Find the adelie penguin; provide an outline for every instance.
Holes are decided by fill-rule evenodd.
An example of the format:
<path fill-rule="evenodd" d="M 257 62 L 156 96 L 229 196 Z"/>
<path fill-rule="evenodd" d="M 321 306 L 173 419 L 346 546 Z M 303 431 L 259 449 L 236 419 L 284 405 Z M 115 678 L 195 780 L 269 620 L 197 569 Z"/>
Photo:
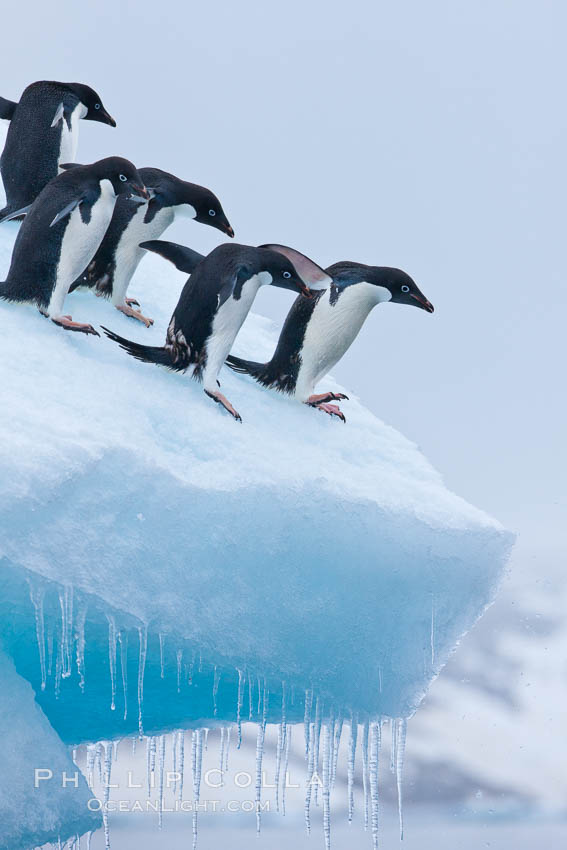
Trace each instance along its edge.
<path fill-rule="evenodd" d="M 85 84 L 48 81 L 39 81 L 27 86 L 18 103 L 0 97 L 0 118 L 10 122 L 3 152 L 0 161 L 0 170 L 8 204 L 0 213 L 0 218 L 17 210 L 24 210 L 32 203 L 49 181 L 57 175 L 60 164 L 72 161 L 76 158 L 78 139 L 78 126 L 80 118 L 106 123 L 115 128 L 116 123 L 106 110 L 98 93 Z"/>
<path fill-rule="evenodd" d="M 236 336 L 246 317 L 260 286 L 267 284 L 311 295 L 309 287 L 327 287 L 332 281 L 322 269 L 302 254 L 286 247 L 284 255 L 280 248 L 256 247 L 226 243 L 213 250 L 206 258 L 182 246 L 170 242 L 152 241 L 141 246 L 160 254 L 172 262 L 178 269 L 192 275 L 184 287 L 168 327 L 165 343 L 162 347 L 152 347 L 127 340 L 103 327 L 106 335 L 130 354 L 140 360 L 164 366 L 172 370 L 183 371 L 193 368 L 193 377 L 202 382 L 206 395 L 222 405 L 237 421 L 242 419 L 227 398 L 219 392 L 218 376 Z"/>
<path fill-rule="evenodd" d="M 111 223 L 97 253 L 82 274 L 72 286 L 71 291 L 80 287 L 92 288 L 96 294 L 111 299 L 113 305 L 126 315 L 139 320 L 148 327 L 154 322 L 132 307 L 137 301 L 126 296 L 130 281 L 145 252 L 140 246 L 141 242 L 157 239 L 175 218 L 185 216 L 203 224 L 210 225 L 233 238 L 234 232 L 217 197 L 209 189 L 185 181 L 157 168 L 140 168 L 139 172 L 152 197 L 147 206 L 136 208 L 126 200 L 121 199 L 117 201 Z"/>
<path fill-rule="evenodd" d="M 117 196 L 126 195 L 134 202 L 146 204 L 150 196 L 132 162 L 119 157 L 111 157 L 89 165 L 79 167 L 64 172 L 50 182 L 41 192 L 23 222 L 17 236 L 6 281 L 0 284 L 0 298 L 10 301 L 35 303 L 43 314 L 65 329 L 99 336 L 91 325 L 73 322 L 71 316 L 63 313 L 64 301 L 71 284 L 97 251 L 111 219 Z"/>
<path fill-rule="evenodd" d="M 228 356 L 227 363 L 235 371 L 249 374 L 262 385 L 292 396 L 302 402 L 346 421 L 340 408 L 330 402 L 344 400 L 347 396 L 336 392 L 314 393 L 315 387 L 342 357 L 354 340 L 372 309 L 383 301 L 416 306 L 430 313 L 435 310 L 409 275 L 399 269 L 366 265 L 345 261 L 329 266 L 326 271 L 332 278 L 332 286 L 308 299 L 299 296 L 294 303 L 283 326 L 274 355 L 268 363 L 259 363 L 232 356 Z"/>

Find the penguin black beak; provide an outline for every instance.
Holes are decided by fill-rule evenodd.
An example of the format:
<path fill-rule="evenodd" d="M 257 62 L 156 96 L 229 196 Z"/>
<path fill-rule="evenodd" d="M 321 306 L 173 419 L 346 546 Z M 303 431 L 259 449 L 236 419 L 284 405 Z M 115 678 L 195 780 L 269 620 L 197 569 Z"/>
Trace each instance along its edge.
<path fill-rule="evenodd" d="M 418 302 L 419 307 L 425 310 L 430 313 L 434 313 L 434 308 L 432 304 L 425 298 L 418 296 L 414 294 L 411 294 L 411 297 Z"/>
<path fill-rule="evenodd" d="M 115 120 L 110 114 L 105 112 L 105 116 L 106 122 L 109 125 L 114 128 L 118 125 L 117 124 Z"/>
<path fill-rule="evenodd" d="M 302 295 L 307 298 L 310 299 L 313 297 L 313 293 L 312 293 L 311 289 L 301 282 L 299 284 L 299 288 Z"/>
<path fill-rule="evenodd" d="M 233 228 L 228 223 L 223 229 L 226 234 L 231 238 L 234 238 L 235 234 Z"/>
<path fill-rule="evenodd" d="M 141 186 L 137 184 L 132 183 L 131 185 L 130 183 L 132 195 L 130 196 L 134 201 L 138 198 L 148 202 L 151 198 L 150 192 L 148 190 L 145 186 Z"/>

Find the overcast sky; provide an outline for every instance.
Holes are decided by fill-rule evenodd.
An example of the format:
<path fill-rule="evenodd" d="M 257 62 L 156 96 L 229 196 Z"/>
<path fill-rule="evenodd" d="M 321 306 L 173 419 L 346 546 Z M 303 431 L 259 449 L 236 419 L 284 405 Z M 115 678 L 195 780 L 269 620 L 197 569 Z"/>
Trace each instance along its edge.
<path fill-rule="evenodd" d="M 36 2 L 3 6 L 2 96 L 16 99 L 29 81 L 46 78 L 86 82 L 95 87 L 118 122 L 117 129 L 84 121 L 82 125 L 78 159 L 88 162 L 110 154 L 126 155 L 140 166 L 159 166 L 217 191 L 241 242 L 276 241 L 296 246 L 324 265 L 344 258 L 407 269 L 437 309 L 434 315 L 394 304 L 379 306 L 334 374 L 381 417 L 420 444 L 451 487 L 542 547 L 560 547 L 566 511 L 565 266 L 565 5 L 559 0 L 522 0 L 317 2 L 147 2 Z M 168 235 L 203 252 L 222 239 L 215 231 L 184 221 Z M 260 295 L 256 309 L 281 321 L 291 302 L 291 294 L 269 290 Z"/>

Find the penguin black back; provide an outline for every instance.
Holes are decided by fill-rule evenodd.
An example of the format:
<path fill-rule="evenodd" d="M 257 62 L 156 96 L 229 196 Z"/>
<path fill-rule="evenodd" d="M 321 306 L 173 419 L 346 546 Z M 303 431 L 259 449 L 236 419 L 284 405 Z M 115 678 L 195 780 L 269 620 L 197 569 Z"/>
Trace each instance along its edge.
<path fill-rule="evenodd" d="M 8 202 L 0 216 L 25 207 L 33 202 L 47 183 L 57 175 L 60 162 L 74 159 L 75 153 L 78 118 L 98 121 L 115 126 L 115 122 L 105 109 L 98 94 L 88 86 L 78 83 L 64 83 L 52 81 L 39 81 L 28 86 L 23 93 L 19 102 L 3 110 L 8 112 L 10 123 L 3 152 L 0 158 L 0 169 Z"/>

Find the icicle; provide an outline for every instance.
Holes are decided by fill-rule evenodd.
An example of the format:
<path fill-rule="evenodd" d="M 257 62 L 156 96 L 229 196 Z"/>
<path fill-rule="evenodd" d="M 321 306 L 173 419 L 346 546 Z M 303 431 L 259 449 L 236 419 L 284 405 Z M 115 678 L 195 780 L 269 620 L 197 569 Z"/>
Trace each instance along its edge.
<path fill-rule="evenodd" d="M 85 627 L 87 610 L 88 606 L 86 601 L 82 600 L 78 608 L 75 626 L 76 654 L 76 665 L 79 678 L 79 685 L 80 689 L 84 694 L 85 686 Z"/>
<path fill-rule="evenodd" d="M 202 653 L 203 652 L 199 651 L 199 656 L 198 673 L 200 674 L 202 673 L 203 665 L 202 657 Z"/>
<path fill-rule="evenodd" d="M 128 691 L 127 666 L 128 644 L 128 632 L 120 630 L 118 633 L 118 639 L 120 647 L 120 654 L 121 670 L 124 710 L 123 719 L 126 720 L 128 711 L 127 699 Z"/>
<path fill-rule="evenodd" d="M 330 720 L 323 727 L 322 777 L 323 787 L 322 791 L 323 801 L 323 825 L 325 845 L 326 850 L 330 850 L 330 803 L 331 773 L 333 753 L 332 736 L 332 726 Z"/>
<path fill-rule="evenodd" d="M 267 696 L 266 681 L 264 677 L 263 688 L 262 722 L 259 722 L 256 746 L 256 766 L 255 789 L 256 815 L 256 829 L 257 835 L 259 835 L 261 826 L 261 814 L 260 810 L 261 798 L 262 772 L 262 763 L 264 750 L 267 710 Z"/>
<path fill-rule="evenodd" d="M 71 641 L 72 629 L 73 607 L 73 588 L 69 586 L 65 586 L 59 593 L 59 598 L 61 610 L 61 674 L 62 678 L 68 678 L 71 674 Z"/>
<path fill-rule="evenodd" d="M 62 640 L 59 640 L 57 644 L 56 664 L 54 690 L 55 698 L 59 699 L 63 665 L 63 645 Z"/>
<path fill-rule="evenodd" d="M 237 707 L 237 732 L 238 736 L 237 745 L 237 749 L 240 749 L 242 741 L 242 734 L 241 713 L 243 701 L 243 691 L 244 679 L 243 672 L 238 668 L 238 684 Z"/>
<path fill-rule="evenodd" d="M 159 796 L 158 809 L 158 828 L 162 830 L 163 820 L 163 806 L 164 784 L 165 751 L 165 735 L 161 734 L 159 740 L 158 787 Z"/>
<path fill-rule="evenodd" d="M 276 809 L 279 813 L 280 779 L 280 772 L 282 756 L 285 750 L 286 718 L 286 683 L 282 681 L 282 694 L 281 717 L 281 721 L 278 727 L 278 732 L 276 752 L 275 778 L 274 778 L 276 802 Z M 285 783 L 285 774 L 284 776 L 284 785 Z"/>
<path fill-rule="evenodd" d="M 390 770 L 392 774 L 395 774 L 396 766 L 396 757 L 397 737 L 396 722 L 395 718 L 391 718 L 390 722 L 391 726 L 391 738 L 390 761 Z"/>
<path fill-rule="evenodd" d="M 226 738 L 225 761 L 225 773 L 228 772 L 228 765 L 230 745 L 231 735 L 231 728 L 227 726 L 226 734 Z"/>
<path fill-rule="evenodd" d="M 319 757 L 320 744 L 321 722 L 321 714 L 320 699 L 317 697 L 316 705 L 314 735 L 314 764 L 315 774 L 318 780 L 319 780 Z M 318 799 L 319 781 L 315 783 L 314 799 L 316 805 L 318 805 Z"/>
<path fill-rule="evenodd" d="M 381 665 L 378 665 L 379 685 L 379 692 L 382 693 L 383 684 L 382 681 L 382 669 Z"/>
<path fill-rule="evenodd" d="M 404 718 L 399 718 L 396 722 L 397 727 L 396 762 L 396 776 L 398 803 L 399 826 L 400 832 L 400 840 L 403 840 L 404 835 L 403 822 L 402 778 L 405 752 L 407 725 L 407 720 Z"/>
<path fill-rule="evenodd" d="M 336 779 L 339 751 L 343 725 L 344 721 L 342 714 L 340 713 L 334 724 L 334 738 L 333 753 L 331 775 L 331 789 L 335 786 Z"/>
<path fill-rule="evenodd" d="M 193 761 L 193 798 L 194 802 L 193 811 L 193 850 L 196 850 L 197 840 L 197 810 L 200 797 L 200 790 L 202 767 L 203 735 L 202 730 L 199 729 L 193 732 L 193 738 L 195 754 Z"/>
<path fill-rule="evenodd" d="M 378 787 L 379 765 L 379 757 L 381 738 L 381 726 L 380 722 L 373 722 L 370 726 L 370 746 L 369 769 L 371 808 L 371 830 L 374 850 L 377 850 L 378 846 L 379 808 L 379 792 Z"/>
<path fill-rule="evenodd" d="M 91 840 L 93 833 L 93 831 L 92 830 L 88 832 L 87 839 L 87 850 L 91 850 Z"/>
<path fill-rule="evenodd" d="M 94 775 L 94 770 L 96 751 L 96 745 L 92 744 L 87 744 L 86 762 L 87 782 L 91 790 L 93 789 Z"/>
<path fill-rule="evenodd" d="M 174 730 L 172 737 L 172 764 L 174 777 L 173 778 L 172 794 L 175 796 L 177 788 L 177 759 L 178 737 L 178 732 Z"/>
<path fill-rule="evenodd" d="M 310 746 L 310 731 L 311 717 L 313 694 L 313 690 L 308 688 L 305 692 L 304 724 L 305 746 L 305 758 L 307 762 Z"/>
<path fill-rule="evenodd" d="M 217 697 L 220 679 L 220 673 L 218 670 L 217 665 L 214 665 L 213 692 L 212 690 L 213 702 L 213 715 L 217 717 Z"/>
<path fill-rule="evenodd" d="M 136 736 L 132 736 L 132 755 L 135 755 L 136 753 L 136 746 L 137 740 Z"/>
<path fill-rule="evenodd" d="M 368 750 L 369 728 L 369 723 L 367 719 L 363 725 L 362 750 L 362 763 L 363 769 L 362 773 L 363 783 L 364 809 L 364 829 L 367 830 L 369 821 L 369 792 L 368 769 Z"/>
<path fill-rule="evenodd" d="M 355 760 L 357 739 L 358 727 L 358 717 L 351 713 L 348 759 L 347 779 L 348 787 L 348 823 L 352 823 L 354 808 L 354 788 L 355 766 Z"/>
<path fill-rule="evenodd" d="M 139 737 L 143 738 L 143 697 L 144 679 L 147 650 L 147 625 L 138 627 L 139 639 L 139 651 L 138 674 L 138 723 Z"/>
<path fill-rule="evenodd" d="M 36 636 L 38 647 L 41 676 L 41 691 L 45 690 L 46 684 L 45 638 L 44 615 L 44 605 L 45 589 L 41 587 L 35 587 L 30 583 L 30 597 L 34 607 L 35 613 Z"/>
<path fill-rule="evenodd" d="M 163 633 L 159 632 L 160 661 L 160 676 L 163 680 L 165 675 L 164 654 L 164 645 L 165 637 Z"/>
<path fill-rule="evenodd" d="M 315 760 L 315 727 L 320 713 L 319 702 L 319 698 L 316 698 L 316 705 L 315 720 L 311 725 L 313 728 L 309 730 L 308 741 L 307 786 L 304 807 L 304 812 L 306 828 L 308 835 L 311 829 L 310 816 L 310 808 L 313 786 L 313 782 L 316 777 L 317 764 Z"/>
<path fill-rule="evenodd" d="M 110 787 L 112 760 L 112 748 L 110 743 L 104 742 L 105 757 L 104 766 L 105 767 L 104 776 L 104 780 L 105 784 L 104 789 L 104 802 L 102 814 L 105 840 L 105 850 L 110 850 L 110 838 L 108 814 L 108 805 L 110 794 Z"/>
<path fill-rule="evenodd" d="M 107 614 L 108 626 L 109 665 L 111 684 L 111 710 L 115 711 L 116 681 L 117 644 L 116 629 L 116 624 L 113 616 Z"/>
<path fill-rule="evenodd" d="M 284 777 L 282 792 L 282 815 L 285 816 L 286 812 L 286 790 L 288 782 L 289 755 L 290 751 L 292 731 L 293 727 L 291 724 L 286 724 L 285 741 Z"/>
<path fill-rule="evenodd" d="M 102 756 L 103 750 L 103 744 L 99 741 L 96 745 L 95 761 L 98 768 L 98 777 L 99 783 L 103 783 L 103 760 Z"/>
<path fill-rule="evenodd" d="M 259 676 L 257 678 L 258 695 L 257 712 L 258 717 L 260 717 L 261 709 L 261 699 L 262 693 L 261 680 Z"/>
<path fill-rule="evenodd" d="M 220 780 L 221 786 L 224 785 L 224 770 L 225 752 L 226 732 L 226 728 L 222 725 L 220 732 Z"/>
<path fill-rule="evenodd" d="M 208 749 L 208 744 L 209 728 L 205 727 L 204 730 L 204 751 L 206 752 Z"/>
<path fill-rule="evenodd" d="M 47 675 L 49 678 L 52 674 L 53 656 L 53 630 L 51 625 L 49 623 L 47 630 L 47 648 L 48 658 Z"/>
<path fill-rule="evenodd" d="M 147 795 L 149 799 L 151 796 L 151 738 L 147 736 L 146 741 L 146 761 L 147 783 Z"/>
<path fill-rule="evenodd" d="M 180 776 L 178 788 L 178 799 L 182 802 L 183 796 L 184 772 L 184 743 L 185 733 L 182 729 L 179 734 L 179 772 L 178 770 Z"/>
<path fill-rule="evenodd" d="M 250 721 L 253 716 L 253 686 L 252 677 L 249 671 L 247 669 L 248 685 L 249 712 L 248 716 Z"/>

